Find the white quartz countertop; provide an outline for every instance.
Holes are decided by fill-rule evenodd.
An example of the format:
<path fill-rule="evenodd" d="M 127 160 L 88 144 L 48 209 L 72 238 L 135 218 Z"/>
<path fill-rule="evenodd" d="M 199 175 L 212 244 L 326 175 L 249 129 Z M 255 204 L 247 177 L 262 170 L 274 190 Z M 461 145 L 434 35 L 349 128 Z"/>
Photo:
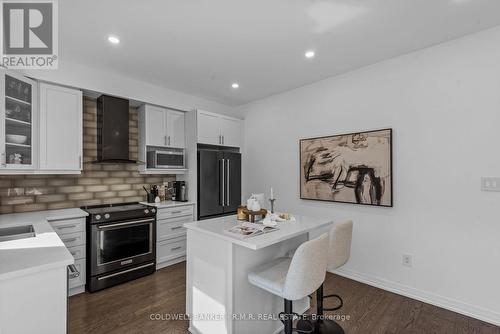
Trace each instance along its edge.
<path fill-rule="evenodd" d="M 33 225 L 36 237 L 0 242 L 0 280 L 4 280 L 35 273 L 41 271 L 69 265 L 74 263 L 74 259 L 67 249 L 64 244 L 50 225 L 49 221 L 80 218 L 89 215 L 81 209 L 64 209 L 62 210 L 54 210 L 24 213 L 0 215 L 0 228 L 24 225 Z"/>
<path fill-rule="evenodd" d="M 161 201 L 163 202 L 156 203 L 140 202 L 140 204 L 156 207 L 160 209 L 162 208 L 166 208 L 182 206 L 189 205 L 194 205 L 194 202 L 189 202 L 171 201 Z"/>
<path fill-rule="evenodd" d="M 297 221 L 278 222 L 278 229 L 280 230 L 243 239 L 239 239 L 228 234 L 224 231 L 238 224 L 238 222 L 235 214 L 230 216 L 220 217 L 211 219 L 198 221 L 184 224 L 187 229 L 196 231 L 208 234 L 253 250 L 257 250 L 287 240 L 333 223 L 331 219 L 314 218 L 294 215 Z"/>

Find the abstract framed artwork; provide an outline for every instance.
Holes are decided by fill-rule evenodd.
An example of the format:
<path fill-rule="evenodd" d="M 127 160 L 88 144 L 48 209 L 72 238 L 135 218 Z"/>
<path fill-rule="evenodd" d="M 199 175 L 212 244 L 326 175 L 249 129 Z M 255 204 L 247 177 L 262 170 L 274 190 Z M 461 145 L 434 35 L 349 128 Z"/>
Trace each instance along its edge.
<path fill-rule="evenodd" d="M 326 201 L 388 207 L 393 207 L 392 166 L 392 129 L 385 129 L 305 139 L 301 139 L 299 144 L 300 154 L 300 199 Z"/>

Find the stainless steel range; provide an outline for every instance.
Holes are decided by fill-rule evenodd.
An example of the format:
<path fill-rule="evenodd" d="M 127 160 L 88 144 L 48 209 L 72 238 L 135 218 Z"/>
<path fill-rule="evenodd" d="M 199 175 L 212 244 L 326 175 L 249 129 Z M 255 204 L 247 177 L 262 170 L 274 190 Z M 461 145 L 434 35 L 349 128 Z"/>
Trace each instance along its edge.
<path fill-rule="evenodd" d="M 93 292 L 143 276 L 154 272 L 156 264 L 156 209 L 137 203 L 128 203 L 103 206 L 91 206 L 81 208 L 89 213 L 87 220 L 87 291 Z"/>

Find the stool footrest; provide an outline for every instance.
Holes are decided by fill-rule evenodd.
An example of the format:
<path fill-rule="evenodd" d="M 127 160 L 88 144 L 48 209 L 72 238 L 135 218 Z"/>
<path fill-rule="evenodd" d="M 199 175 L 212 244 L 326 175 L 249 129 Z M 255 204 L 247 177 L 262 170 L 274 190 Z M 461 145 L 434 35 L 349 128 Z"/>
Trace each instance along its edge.
<path fill-rule="evenodd" d="M 327 295 L 323 297 L 324 300 L 333 297 L 338 299 L 340 304 L 337 306 L 333 308 L 327 308 L 323 307 L 323 310 L 326 311 L 334 311 L 339 309 L 343 307 L 343 302 L 342 298 L 338 295 L 334 294 L 330 295 Z"/>

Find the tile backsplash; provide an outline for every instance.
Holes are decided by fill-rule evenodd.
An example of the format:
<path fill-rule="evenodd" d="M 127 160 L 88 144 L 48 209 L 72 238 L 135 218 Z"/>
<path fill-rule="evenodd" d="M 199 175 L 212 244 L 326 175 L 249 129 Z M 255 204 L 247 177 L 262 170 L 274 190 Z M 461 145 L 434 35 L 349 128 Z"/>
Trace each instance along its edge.
<path fill-rule="evenodd" d="M 96 100 L 85 97 L 83 103 L 83 139 L 84 167 L 81 175 L 38 175 L 0 176 L 0 213 L 22 212 L 79 207 L 86 205 L 93 205 L 126 202 L 135 202 L 145 200 L 145 193 L 142 187 L 151 184 L 157 184 L 175 180 L 175 175 L 142 175 L 138 173 L 136 165 L 122 164 L 91 164 L 96 158 L 97 131 L 96 126 Z M 138 147 L 138 114 L 136 108 L 129 108 L 129 142 L 131 159 L 137 159 Z"/>

